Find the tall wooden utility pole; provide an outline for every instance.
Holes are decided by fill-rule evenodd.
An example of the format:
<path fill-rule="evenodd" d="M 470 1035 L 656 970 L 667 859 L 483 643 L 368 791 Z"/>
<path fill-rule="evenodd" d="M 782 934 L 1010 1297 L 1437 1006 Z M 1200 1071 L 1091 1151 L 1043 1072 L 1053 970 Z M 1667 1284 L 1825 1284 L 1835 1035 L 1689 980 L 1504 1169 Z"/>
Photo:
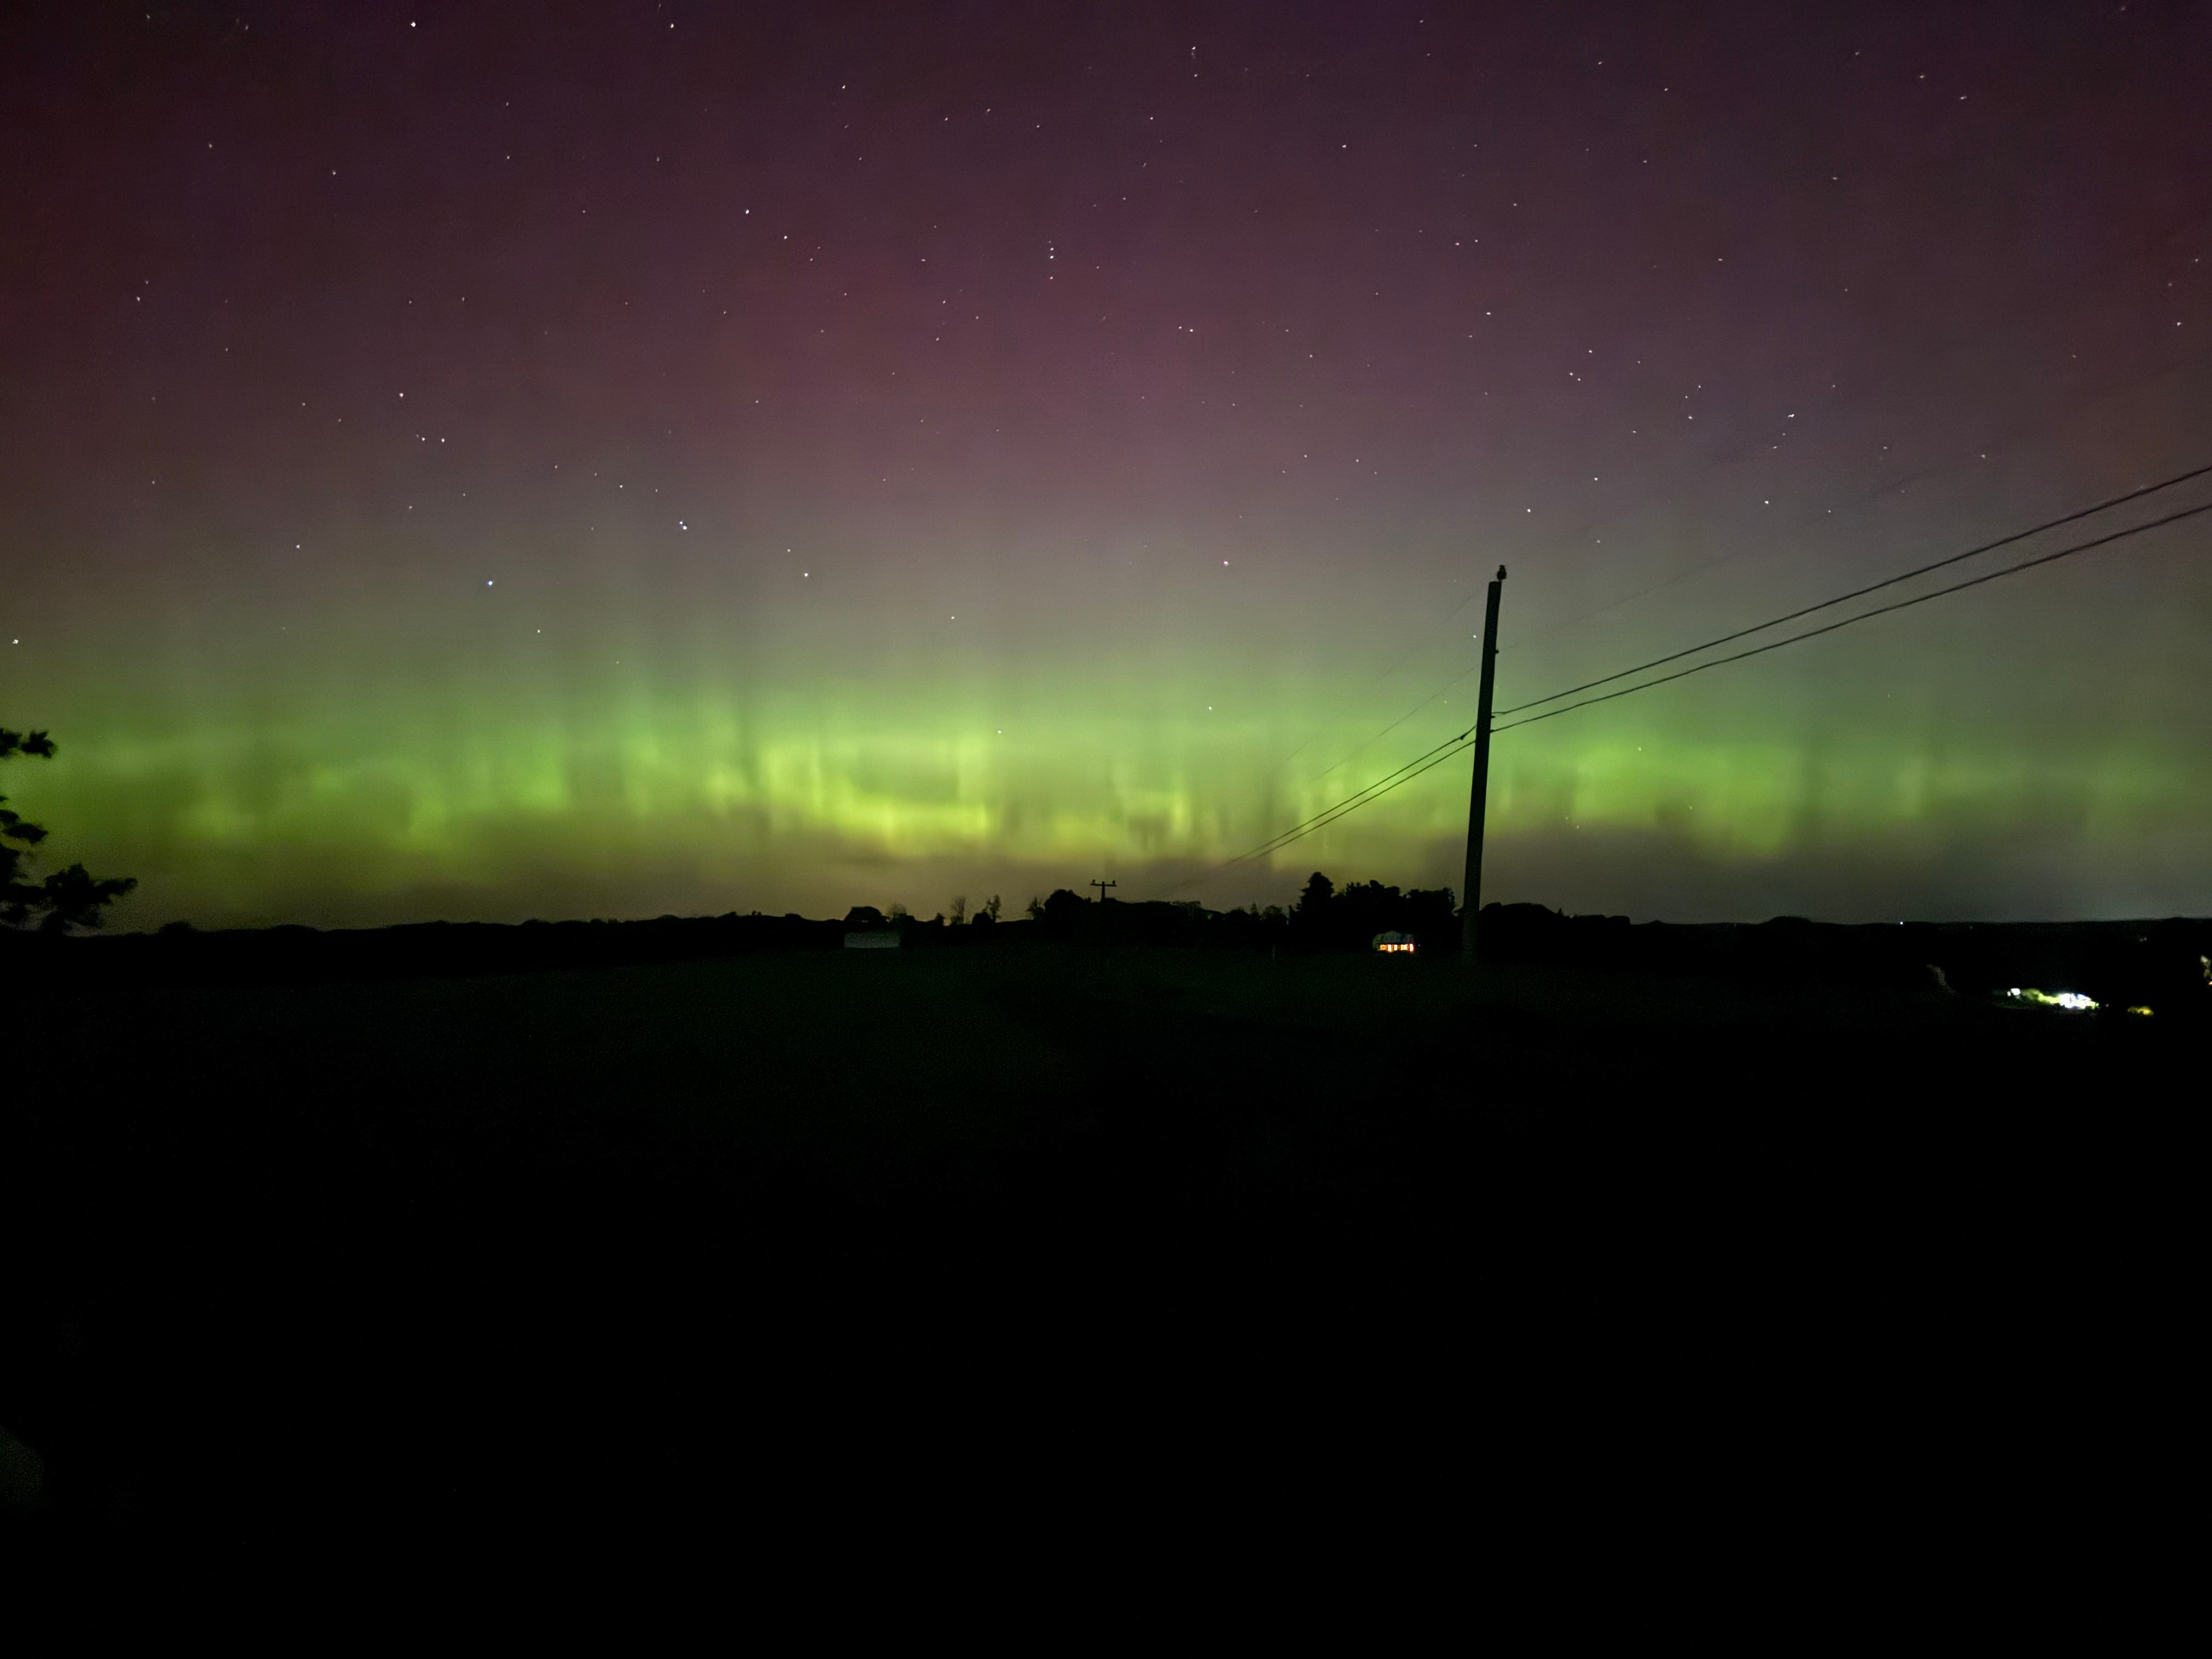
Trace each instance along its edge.
<path fill-rule="evenodd" d="M 1471 964 L 1479 960 L 1478 930 L 1494 679 L 1501 587 L 1507 573 L 1501 564 L 1494 579 L 1488 584 L 1480 669 L 1463 889 L 1462 960 Z"/>
<path fill-rule="evenodd" d="M 1106 896 L 1106 890 L 1119 885 L 1117 881 L 1096 881 L 1087 884 L 1099 890 L 1099 902 L 1103 904 Z"/>

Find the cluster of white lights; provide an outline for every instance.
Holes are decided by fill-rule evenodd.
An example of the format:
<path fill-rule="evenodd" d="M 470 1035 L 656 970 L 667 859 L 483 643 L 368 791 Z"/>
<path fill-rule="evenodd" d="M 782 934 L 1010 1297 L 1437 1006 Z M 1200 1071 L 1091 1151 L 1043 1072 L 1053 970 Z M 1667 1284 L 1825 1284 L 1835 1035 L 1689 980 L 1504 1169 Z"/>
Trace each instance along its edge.
<path fill-rule="evenodd" d="M 2087 995 L 2072 992 L 2046 993 L 2036 988 L 2010 988 L 2006 994 L 2008 1000 L 2039 1006 L 2055 1007 L 2071 1012 L 2087 1012 L 2096 1010 L 2100 1005 Z"/>

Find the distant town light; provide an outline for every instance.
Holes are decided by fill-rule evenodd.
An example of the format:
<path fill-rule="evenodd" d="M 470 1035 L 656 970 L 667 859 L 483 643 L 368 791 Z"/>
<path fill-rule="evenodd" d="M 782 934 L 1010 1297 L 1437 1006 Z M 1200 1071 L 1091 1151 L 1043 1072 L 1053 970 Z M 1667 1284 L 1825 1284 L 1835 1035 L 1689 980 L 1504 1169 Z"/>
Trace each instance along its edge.
<path fill-rule="evenodd" d="M 2073 992 L 2047 993 L 2033 988 L 2010 988 L 2006 994 L 2008 1000 L 2033 1006 L 2053 1007 L 2069 1012 L 2094 1012 L 2100 1006 L 2087 995 Z"/>

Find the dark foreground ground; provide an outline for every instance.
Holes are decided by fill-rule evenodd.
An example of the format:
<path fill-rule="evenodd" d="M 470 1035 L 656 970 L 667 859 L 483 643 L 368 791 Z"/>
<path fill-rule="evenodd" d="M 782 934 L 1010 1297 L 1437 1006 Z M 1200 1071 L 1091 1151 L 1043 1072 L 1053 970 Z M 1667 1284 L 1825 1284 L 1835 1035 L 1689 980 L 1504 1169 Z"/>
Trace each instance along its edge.
<path fill-rule="evenodd" d="M 1741 1519 L 1881 1504 L 1880 1547 L 1932 1572 L 1966 1503 L 2027 1505 L 2160 1458 L 2155 1405 L 2186 1342 L 2176 1278 L 2194 1248 L 2192 1126 L 2204 1098 L 2201 1022 L 2014 1012 L 1922 988 L 1628 976 L 1529 967 L 1472 974 L 1426 960 L 1040 945 L 994 951 L 781 951 L 651 967 L 298 986 L 15 977 L 1 1127 L 8 1302 L 0 1420 L 44 1456 L 50 1500 L 7 1541 L 59 1566 L 193 1560 L 217 1577 L 379 1559 L 448 1571 L 508 1551 L 680 1556 L 775 1547 L 861 1560 L 872 1538 L 957 1534 L 978 1508 L 1033 1544 L 1134 1504 L 1146 1549 L 1203 1552 L 1255 1510 L 1364 1531 L 1420 1514 L 1425 1548 L 1458 1560 L 1480 1516 L 1540 1532 L 1558 1517 L 1702 1504 L 1728 1476 Z M 1540 1498 L 1497 1511 L 1506 1466 L 1538 1468 Z"/>

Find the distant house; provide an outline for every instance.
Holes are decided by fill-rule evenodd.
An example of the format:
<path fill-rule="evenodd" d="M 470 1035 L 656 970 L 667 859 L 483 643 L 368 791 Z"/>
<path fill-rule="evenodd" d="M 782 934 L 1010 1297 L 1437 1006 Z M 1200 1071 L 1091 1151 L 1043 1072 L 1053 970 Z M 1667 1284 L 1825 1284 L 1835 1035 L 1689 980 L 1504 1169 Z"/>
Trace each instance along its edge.
<path fill-rule="evenodd" d="M 902 942 L 901 933 L 896 927 L 857 929 L 847 932 L 844 937 L 844 948 L 850 950 L 885 949 L 899 948 Z"/>
<path fill-rule="evenodd" d="M 1372 947 L 1376 952 L 1413 954 L 1416 950 L 1416 940 L 1413 935 L 1397 932 L 1383 932 L 1373 936 Z"/>

